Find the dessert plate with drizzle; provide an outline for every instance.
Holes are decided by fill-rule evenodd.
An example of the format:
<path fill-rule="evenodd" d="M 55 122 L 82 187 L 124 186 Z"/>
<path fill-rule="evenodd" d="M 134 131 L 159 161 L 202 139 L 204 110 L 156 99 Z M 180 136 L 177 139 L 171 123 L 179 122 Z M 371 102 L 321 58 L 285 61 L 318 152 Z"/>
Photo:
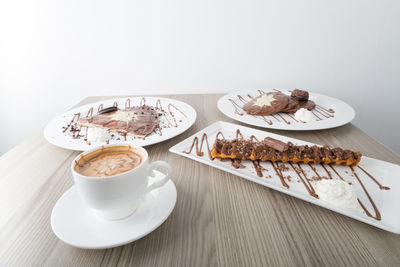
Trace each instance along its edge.
<path fill-rule="evenodd" d="M 323 163 L 297 162 L 286 162 L 272 161 L 224 159 L 216 158 L 217 144 L 228 142 L 228 148 L 231 140 L 240 140 L 234 146 L 239 147 L 241 141 L 243 150 L 253 140 L 275 141 L 281 144 L 290 144 L 296 147 L 303 147 L 308 145 L 308 149 L 316 149 L 313 144 L 284 136 L 254 129 L 230 123 L 218 121 L 169 149 L 172 152 L 214 167 L 278 191 L 342 214 L 363 222 L 388 231 L 400 234 L 400 214 L 397 209 L 400 202 L 400 166 L 379 160 L 363 156 L 359 153 L 343 149 L 333 149 L 320 147 L 321 151 L 328 149 L 336 154 L 339 150 L 343 157 L 336 160 L 351 163 L 353 161 L 353 166 L 327 164 Z"/>
<path fill-rule="evenodd" d="M 266 128 L 286 130 L 316 130 L 334 128 L 348 123 L 354 119 L 355 115 L 354 109 L 346 103 L 338 99 L 320 94 L 314 93 L 309 93 L 309 99 L 315 103 L 315 107 L 309 112 L 311 118 L 306 121 L 298 117 L 293 113 L 286 113 L 280 112 L 265 116 L 248 114 L 243 107 L 247 104 L 264 94 L 269 93 L 282 93 L 290 97 L 292 91 L 288 90 L 280 90 L 272 89 L 270 90 L 247 90 L 230 93 L 220 98 L 217 105 L 220 111 L 227 116 L 235 120 L 251 125 Z"/>
<path fill-rule="evenodd" d="M 45 138 L 51 143 L 57 146 L 68 149 L 82 151 L 89 149 L 94 145 L 124 143 L 129 142 L 138 146 L 145 146 L 165 141 L 182 133 L 191 127 L 196 119 L 196 111 L 189 105 L 183 102 L 173 99 L 157 97 L 127 97 L 121 98 L 105 100 L 75 108 L 57 117 L 47 124 L 44 131 Z"/>

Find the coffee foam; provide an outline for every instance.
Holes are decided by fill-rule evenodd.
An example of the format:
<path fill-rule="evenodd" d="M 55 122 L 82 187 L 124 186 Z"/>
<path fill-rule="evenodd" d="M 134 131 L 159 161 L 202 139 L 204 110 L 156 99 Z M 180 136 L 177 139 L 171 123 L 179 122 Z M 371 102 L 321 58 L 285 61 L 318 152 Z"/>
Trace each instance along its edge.
<path fill-rule="evenodd" d="M 145 156 L 143 152 L 130 146 L 111 146 L 109 147 L 103 147 L 97 150 L 90 152 L 86 155 L 82 155 L 79 160 L 75 162 L 74 170 L 78 173 L 85 176 L 96 177 L 106 177 L 115 175 L 123 173 L 133 169 L 139 166 L 144 160 Z"/>

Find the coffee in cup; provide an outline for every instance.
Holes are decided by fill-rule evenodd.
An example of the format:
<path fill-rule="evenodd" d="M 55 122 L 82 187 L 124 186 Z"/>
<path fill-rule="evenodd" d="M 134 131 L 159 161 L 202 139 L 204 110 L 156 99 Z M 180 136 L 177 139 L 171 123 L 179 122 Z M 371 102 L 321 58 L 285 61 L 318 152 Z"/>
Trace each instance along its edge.
<path fill-rule="evenodd" d="M 119 145 L 105 145 L 100 147 L 96 147 L 81 154 L 72 162 L 71 167 L 72 174 L 79 194 L 86 204 L 101 218 L 111 220 L 116 220 L 124 218 L 132 214 L 140 204 L 141 200 L 146 194 L 152 190 L 162 186 L 170 180 L 171 168 L 167 162 L 159 161 L 149 163 L 147 151 L 143 148 L 129 145 Z M 153 170 L 159 167 L 162 167 L 167 170 L 165 176 L 161 179 L 155 182 L 149 183 L 149 177 L 154 176 Z"/>
<path fill-rule="evenodd" d="M 111 146 L 109 147 L 101 147 L 100 149 L 96 150 L 84 155 L 82 155 L 76 163 L 74 169 L 77 173 L 87 176 L 94 177 L 106 177 L 115 175 L 126 172 L 139 166 L 143 160 L 143 156 L 141 151 L 130 146 Z"/>

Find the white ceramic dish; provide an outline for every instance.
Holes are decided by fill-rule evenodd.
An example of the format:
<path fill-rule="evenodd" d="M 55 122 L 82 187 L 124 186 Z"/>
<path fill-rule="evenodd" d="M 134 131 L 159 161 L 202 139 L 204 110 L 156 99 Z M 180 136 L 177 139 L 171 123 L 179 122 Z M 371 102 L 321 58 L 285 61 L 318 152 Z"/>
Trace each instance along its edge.
<path fill-rule="evenodd" d="M 290 182 L 285 179 L 289 186 L 289 189 L 283 186 L 281 180 L 274 170 L 270 162 L 260 162 L 261 166 L 268 170 L 263 172 L 263 177 L 258 177 L 251 161 L 241 161 L 245 168 L 239 169 L 234 168 L 230 161 L 210 160 L 207 154 L 206 142 L 203 143 L 203 156 L 197 156 L 194 147 L 192 153 L 187 154 L 192 144 L 195 137 L 199 138 L 199 144 L 204 133 L 207 134 L 210 146 L 211 148 L 216 136 L 219 131 L 223 133 L 226 139 L 234 139 L 238 128 L 246 139 L 253 135 L 260 140 L 268 136 L 286 142 L 290 141 L 300 145 L 311 144 L 306 142 L 288 137 L 225 122 L 216 122 L 197 133 L 174 146 L 169 151 L 228 172 L 270 188 L 323 207 L 385 230 L 399 234 L 400 232 L 400 214 L 398 211 L 398 203 L 400 203 L 400 166 L 382 161 L 363 156 L 359 165 L 376 178 L 380 184 L 390 187 L 390 190 L 383 190 L 359 168 L 355 168 L 355 171 L 373 200 L 381 215 L 381 220 L 377 220 L 368 216 L 363 212 L 348 210 L 336 207 L 311 196 L 307 191 L 303 183 L 299 181 L 298 176 L 295 171 L 291 168 L 283 172 L 283 176 L 292 176 L 292 181 Z M 336 166 L 334 167 L 345 180 L 352 183 L 358 198 L 365 206 L 368 211 L 375 215 L 374 210 L 367 196 L 349 167 L 345 166 Z M 312 170 L 307 164 L 304 168 L 307 177 L 312 178 L 313 174 Z M 334 173 L 330 167 L 326 166 L 335 180 L 339 177 Z M 320 173 L 324 171 L 321 165 L 314 165 Z M 285 166 L 291 166 L 286 163 Z"/>
<path fill-rule="evenodd" d="M 136 106 L 140 105 L 143 98 L 141 97 L 126 97 L 124 98 L 120 98 L 101 101 L 75 108 L 57 117 L 48 123 L 44 131 L 45 138 L 51 143 L 62 148 L 81 151 L 87 150 L 94 146 L 103 145 L 99 142 L 96 142 L 89 144 L 81 138 L 79 139 L 74 139 L 71 132 L 68 130 L 64 132 L 62 127 L 68 125 L 73 118 L 75 114 L 79 113 L 85 116 L 92 107 L 95 115 L 99 107 L 101 104 L 105 108 L 112 106 L 115 102 L 118 103 L 118 107 L 125 107 L 127 99 L 130 99 L 130 106 Z M 196 119 L 196 111 L 189 105 L 183 102 L 173 99 L 157 97 L 145 97 L 146 105 L 156 106 L 157 100 L 160 100 L 161 105 L 168 115 L 170 114 L 168 108 L 169 104 L 171 104 L 179 109 L 179 111 L 172 107 L 171 111 L 176 120 L 176 127 L 162 128 L 162 136 L 154 132 L 144 139 L 127 136 L 126 142 L 123 137 L 117 134 L 110 140 L 110 144 L 124 143 L 128 142 L 137 146 L 145 146 L 165 141 L 182 133 L 192 126 Z M 161 125 L 168 125 L 165 117 L 161 116 Z M 173 118 L 169 115 L 168 119 L 172 122 Z M 86 133 L 84 128 L 82 134 Z"/>
<path fill-rule="evenodd" d="M 315 130 L 326 129 L 341 126 L 353 120 L 355 116 L 355 112 L 353 108 L 344 102 L 338 99 L 323 95 L 310 92 L 309 99 L 313 101 L 320 106 L 313 111 L 316 121 L 303 123 L 295 120 L 293 114 L 292 116 L 285 113 L 281 113 L 267 116 L 255 116 L 247 114 L 242 108 L 244 104 L 244 101 L 250 101 L 249 95 L 253 97 L 260 95 L 260 90 L 245 90 L 243 91 L 234 92 L 220 98 L 217 105 L 220 111 L 227 116 L 235 120 L 251 125 L 266 128 L 288 130 Z M 328 111 L 324 111 L 322 108 L 334 110 L 334 114 Z M 290 91 L 282 90 L 283 93 L 290 95 Z M 273 89 L 269 90 L 262 90 L 265 92 L 272 92 Z"/>
<path fill-rule="evenodd" d="M 112 221 L 100 219 L 94 213 L 83 201 L 78 193 L 76 186 L 71 187 L 57 202 L 54 207 L 51 216 L 51 226 L 54 232 L 59 239 L 68 244 L 75 247 L 87 249 L 102 249 L 120 246 L 137 240 L 152 232 L 166 220 L 175 206 L 177 195 L 176 189 L 174 183 L 170 180 L 164 186 L 152 191 L 146 195 L 138 209 L 132 215 L 125 219 Z M 154 179 L 157 180 L 164 176 L 161 172 L 154 171 L 156 175 Z"/>

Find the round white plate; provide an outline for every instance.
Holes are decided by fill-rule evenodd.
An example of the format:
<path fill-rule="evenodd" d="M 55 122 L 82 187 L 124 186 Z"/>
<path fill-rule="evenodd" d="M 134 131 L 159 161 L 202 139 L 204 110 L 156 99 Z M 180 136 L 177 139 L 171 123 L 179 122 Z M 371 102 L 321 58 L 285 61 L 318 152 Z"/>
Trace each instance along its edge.
<path fill-rule="evenodd" d="M 256 97 L 260 95 L 260 90 L 245 90 L 243 91 L 234 92 L 220 98 L 218 102 L 218 107 L 221 112 L 227 116 L 233 119 L 250 125 L 267 128 L 286 130 L 317 130 L 337 127 L 348 123 L 354 119 L 355 115 L 354 109 L 346 103 L 338 99 L 331 97 L 315 93 L 310 93 L 309 99 L 315 102 L 319 107 L 313 110 L 316 121 L 303 123 L 295 120 L 293 115 L 282 113 L 266 116 L 255 116 L 247 114 L 242 108 L 244 104 L 244 101 L 249 101 L 249 96 Z M 290 95 L 290 91 L 285 90 L 281 92 Z M 274 90 L 262 90 L 265 92 L 271 92 Z M 329 109 L 334 110 L 334 113 L 329 112 Z"/>
<path fill-rule="evenodd" d="M 118 107 L 125 107 L 127 99 L 130 99 L 131 106 L 136 106 L 140 105 L 143 97 L 127 97 L 123 98 L 120 98 L 101 101 L 78 107 L 62 114 L 49 122 L 45 128 L 44 133 L 45 138 L 51 143 L 62 148 L 81 151 L 87 150 L 94 146 L 105 144 L 105 143 L 94 142 L 89 145 L 83 138 L 79 139 L 74 139 L 70 131 L 63 132 L 63 127 L 67 126 L 71 121 L 75 114 L 79 113 L 83 116 L 87 115 L 89 109 L 93 108 L 93 114 L 96 114 L 100 104 L 102 104 L 104 108 L 110 107 L 116 102 L 118 103 Z M 146 105 L 156 106 L 157 100 L 160 100 L 161 106 L 169 115 L 168 105 L 172 103 L 171 110 L 176 121 L 177 127 L 171 126 L 172 127 L 162 129 L 162 136 L 154 132 L 144 139 L 127 136 L 127 140 L 125 141 L 124 137 L 117 134 L 110 140 L 110 144 L 123 143 L 129 142 L 138 146 L 145 146 L 165 141 L 182 133 L 192 126 L 196 119 L 196 112 L 193 107 L 183 102 L 173 99 L 157 97 L 145 97 Z M 161 115 L 161 125 L 168 126 L 167 119 Z M 173 118 L 168 115 L 168 119 L 173 123 Z M 173 106 L 177 107 L 180 110 L 176 110 Z M 82 130 L 83 134 L 86 132 Z"/>
<path fill-rule="evenodd" d="M 177 192 L 174 184 L 170 179 L 163 187 L 153 190 L 146 195 L 138 209 L 130 216 L 124 220 L 109 221 L 98 218 L 89 207 L 88 208 L 79 195 L 76 186 L 71 187 L 57 202 L 54 207 L 51 216 L 51 226 L 55 234 L 59 239 L 68 244 L 75 247 L 87 249 L 102 249 L 120 246 L 134 241 L 141 238 L 153 231 L 163 223 L 168 217 L 176 204 Z M 155 179 L 159 179 L 164 175 L 156 170 L 156 175 Z"/>

